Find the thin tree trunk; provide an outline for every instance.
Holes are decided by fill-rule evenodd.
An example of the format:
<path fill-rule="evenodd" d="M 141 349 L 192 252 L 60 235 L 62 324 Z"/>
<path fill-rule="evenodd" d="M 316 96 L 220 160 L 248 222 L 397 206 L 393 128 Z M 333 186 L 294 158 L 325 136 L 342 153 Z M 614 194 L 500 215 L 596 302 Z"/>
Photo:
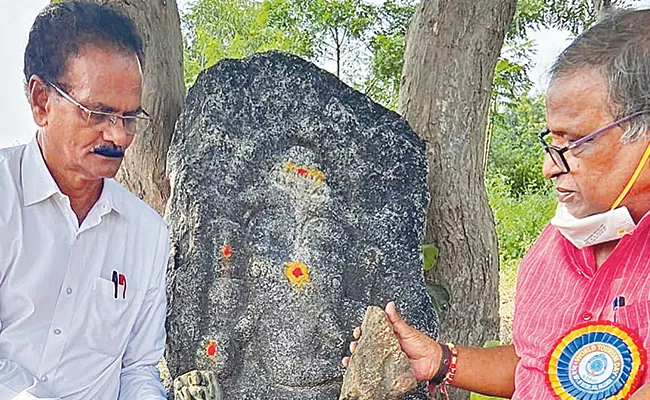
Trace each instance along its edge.
<path fill-rule="evenodd" d="M 598 18 L 599 19 L 606 15 L 612 8 L 613 7 L 612 0 L 592 0 L 592 4 L 594 9 L 594 13 Z"/>
<path fill-rule="evenodd" d="M 176 0 L 85 0 L 111 6 L 121 11 L 132 19 L 136 25 L 143 40 L 145 57 L 144 76 L 143 106 L 153 117 L 152 123 L 146 132 L 138 135 L 128 150 L 121 169 L 117 176 L 118 180 L 162 215 L 170 192 L 169 182 L 165 174 L 166 155 L 173 133 L 176 122 L 182 110 L 185 93 L 182 59 L 182 40 L 179 15 Z"/>
<path fill-rule="evenodd" d="M 426 141 L 430 168 L 428 181 L 431 198 L 428 214 L 426 241 L 435 244 L 440 249 L 436 264 L 427 277 L 428 282 L 443 286 L 450 293 L 450 308 L 441 326 L 441 339 L 461 344 L 482 346 L 488 339 L 497 339 L 499 326 L 498 307 L 498 251 L 494 223 L 487 199 L 484 182 L 484 165 L 487 115 L 490 102 L 493 73 L 507 29 L 515 10 L 516 0 L 423 0 L 409 25 L 400 97 L 400 111 L 415 131 Z M 454 398 L 466 398 L 467 394 L 454 393 Z"/>
<path fill-rule="evenodd" d="M 335 27 L 334 32 L 335 49 L 336 67 L 336 74 L 337 78 L 341 79 L 341 47 L 342 45 L 339 40 L 339 31 Z"/>

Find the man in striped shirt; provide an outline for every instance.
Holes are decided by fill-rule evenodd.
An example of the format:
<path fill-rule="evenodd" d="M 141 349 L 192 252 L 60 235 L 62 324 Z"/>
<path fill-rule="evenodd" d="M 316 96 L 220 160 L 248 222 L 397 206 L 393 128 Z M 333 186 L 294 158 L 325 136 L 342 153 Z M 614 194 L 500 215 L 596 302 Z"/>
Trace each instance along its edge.
<path fill-rule="evenodd" d="M 650 346 L 650 170 L 647 166 L 650 150 L 650 9 L 620 12 L 605 19 L 578 37 L 557 59 L 552 69 L 546 104 L 548 129 L 539 136 L 546 154 L 542 172 L 555 184 L 559 203 L 557 213 L 520 265 L 513 330 L 513 344 L 489 349 L 441 345 L 409 326 L 399 317 L 393 303 L 388 304 L 386 311 L 419 380 L 430 380 L 490 395 L 526 399 L 572 398 L 623 398 L 626 392 L 633 400 L 650 399 L 647 359 L 641 356 Z M 620 330 L 606 337 L 624 347 L 604 344 L 603 351 L 592 351 L 588 344 L 573 350 L 566 344 L 594 323 L 609 330 L 614 322 Z M 563 352 L 570 353 L 564 363 L 558 360 Z M 560 342 L 571 331 L 573 335 Z"/>

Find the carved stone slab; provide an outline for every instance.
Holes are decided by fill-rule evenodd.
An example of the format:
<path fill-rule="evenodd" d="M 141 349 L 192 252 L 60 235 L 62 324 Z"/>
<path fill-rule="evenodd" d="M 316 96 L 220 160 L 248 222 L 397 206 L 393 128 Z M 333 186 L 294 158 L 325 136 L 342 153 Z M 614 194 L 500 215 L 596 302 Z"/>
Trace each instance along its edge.
<path fill-rule="evenodd" d="M 376 104 L 307 61 L 280 53 L 265 53 L 242 60 L 226 60 L 203 72 L 189 93 L 168 154 L 168 171 L 173 191 L 165 215 L 171 230 L 172 255 L 168 278 L 169 301 L 167 359 L 173 378 L 195 369 L 215 372 L 227 400 L 337 400 L 344 372 L 339 360 L 346 354 L 352 328 L 360 324 L 367 305 L 382 305 L 393 299 L 408 322 L 435 336 L 436 320 L 423 282 L 421 245 L 428 199 L 425 146 L 400 116 Z M 425 390 L 419 390 L 412 398 L 426 399 Z"/>

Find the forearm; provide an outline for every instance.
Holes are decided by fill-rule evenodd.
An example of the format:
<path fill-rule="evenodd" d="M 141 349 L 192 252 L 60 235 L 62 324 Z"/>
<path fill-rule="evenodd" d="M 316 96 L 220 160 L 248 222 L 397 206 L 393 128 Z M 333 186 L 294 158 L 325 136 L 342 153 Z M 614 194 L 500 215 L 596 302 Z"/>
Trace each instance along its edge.
<path fill-rule="evenodd" d="M 453 386 L 479 393 L 492 396 L 504 397 L 508 398 L 511 397 L 514 391 L 514 382 L 515 370 L 519 359 L 515 352 L 513 345 L 487 348 L 458 347 L 457 371 Z"/>

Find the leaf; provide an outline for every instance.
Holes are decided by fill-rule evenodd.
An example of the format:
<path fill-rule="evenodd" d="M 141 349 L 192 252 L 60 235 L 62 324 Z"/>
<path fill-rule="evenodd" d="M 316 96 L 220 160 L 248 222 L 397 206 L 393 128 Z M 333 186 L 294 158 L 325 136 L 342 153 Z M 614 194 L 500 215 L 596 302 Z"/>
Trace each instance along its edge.
<path fill-rule="evenodd" d="M 443 286 L 432 284 L 427 284 L 426 286 L 427 292 L 431 300 L 433 308 L 436 313 L 438 317 L 439 322 L 444 320 L 444 318 L 449 308 L 450 297 L 448 292 Z"/>
<path fill-rule="evenodd" d="M 434 265 L 439 252 L 438 248 L 432 244 L 422 244 L 422 248 L 424 256 L 424 271 L 428 271 L 432 269 L 433 265 Z"/>
<path fill-rule="evenodd" d="M 488 340 L 484 345 L 483 347 L 486 348 L 491 348 L 501 346 L 501 342 L 499 340 L 491 339 L 493 340 Z"/>

